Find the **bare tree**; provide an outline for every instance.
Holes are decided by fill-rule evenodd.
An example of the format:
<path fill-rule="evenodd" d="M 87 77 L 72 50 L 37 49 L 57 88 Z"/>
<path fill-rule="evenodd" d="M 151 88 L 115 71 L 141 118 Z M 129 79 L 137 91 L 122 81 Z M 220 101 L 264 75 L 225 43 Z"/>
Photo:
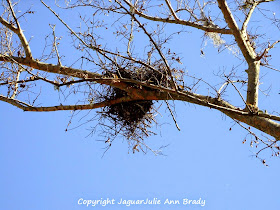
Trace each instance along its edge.
<path fill-rule="evenodd" d="M 271 51 L 279 42 L 277 36 L 266 33 L 264 28 L 261 34 L 262 23 L 274 26 L 274 30 L 279 34 L 280 20 L 268 5 L 278 4 L 272 0 L 225 1 L 221 0 L 214 1 L 206 0 L 163 0 L 159 1 L 143 0 L 94 0 L 56 1 L 56 7 L 51 7 L 41 0 L 41 4 L 64 26 L 72 41 L 70 42 L 75 49 L 76 61 L 69 65 L 63 65 L 63 52 L 58 45 L 65 40 L 56 35 L 55 25 L 50 25 L 49 34 L 46 38 L 45 47 L 41 57 L 34 57 L 30 45 L 33 40 L 28 40 L 20 22 L 25 21 L 35 12 L 31 9 L 17 14 L 18 3 L 10 0 L 2 0 L 1 31 L 1 47 L 0 56 L 1 66 L 0 85 L 1 91 L 0 100 L 26 111 L 43 112 L 65 110 L 89 110 L 100 108 L 97 112 L 97 123 L 104 129 L 106 143 L 110 146 L 115 137 L 119 135 L 126 137 L 133 151 L 149 147 L 145 144 L 144 139 L 153 133 L 149 128 L 156 121 L 154 116 L 157 112 L 156 101 L 163 101 L 169 110 L 177 128 L 179 129 L 169 101 L 182 101 L 218 110 L 231 118 L 248 132 L 254 139 L 251 144 L 263 143 L 257 154 L 267 148 L 271 148 L 272 154 L 278 156 L 280 147 L 276 144 L 280 137 L 280 117 L 276 110 L 264 111 L 259 109 L 260 69 L 279 70 L 270 64 L 273 60 Z M 216 83 L 210 84 L 207 78 L 195 77 L 192 72 L 198 71 L 200 67 L 186 71 L 182 64 L 182 59 L 169 42 L 189 30 L 200 31 L 202 43 L 211 40 L 219 56 L 226 51 L 231 52 L 233 59 L 239 58 L 239 65 L 229 71 L 218 71 Z M 75 95 L 75 103 L 71 97 L 72 105 L 56 104 L 52 106 L 39 105 L 41 94 L 33 94 L 39 87 L 46 89 L 51 87 L 63 94 L 66 104 L 71 95 Z M 72 27 L 56 12 L 62 10 L 73 15 L 78 14 L 72 11 L 81 11 L 89 15 L 79 15 L 81 25 Z M 107 32 L 119 40 L 117 44 L 103 37 Z M 260 137 L 250 128 L 251 126 L 268 135 Z M 236 94 L 243 101 L 241 106 L 235 100 Z M 200 57 L 205 54 L 202 46 Z"/>

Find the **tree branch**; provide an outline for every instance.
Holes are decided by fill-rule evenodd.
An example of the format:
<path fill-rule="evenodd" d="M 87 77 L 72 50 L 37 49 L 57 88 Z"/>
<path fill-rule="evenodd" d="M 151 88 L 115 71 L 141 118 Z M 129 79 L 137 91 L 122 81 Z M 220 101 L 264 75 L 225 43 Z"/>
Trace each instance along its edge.
<path fill-rule="evenodd" d="M 97 78 L 95 79 L 98 83 L 110 85 L 118 88 L 124 90 L 129 93 L 129 97 L 126 99 L 131 101 L 136 100 L 179 100 L 188 102 L 216 109 L 224 113 L 230 117 L 245 123 L 254 127 L 280 140 L 280 125 L 266 118 L 280 121 L 280 117 L 276 116 L 269 115 L 264 113 L 258 113 L 254 114 L 241 110 L 225 101 L 215 98 L 208 96 L 204 96 L 196 94 L 186 91 L 177 91 L 170 89 L 153 85 L 138 81 L 134 81 L 134 83 L 153 88 L 154 87 L 153 91 L 144 88 L 138 87 L 134 87 L 134 88 L 130 85 L 133 80 L 126 79 L 112 78 Z M 82 105 L 58 106 L 52 107 L 39 107 L 33 108 L 29 105 L 15 99 L 11 99 L 6 97 L 1 96 L 0 100 L 7 102 L 24 110 L 29 111 L 45 111 L 68 110 L 89 109 L 98 108 L 102 106 L 107 106 L 103 102 L 102 104 Z M 84 75 L 80 73 L 80 71 L 76 73 L 74 69 L 68 68 L 72 73 L 70 74 L 79 75 Z M 51 64 L 39 65 L 37 66 L 44 67 L 48 66 Z M 68 67 L 60 67 L 56 66 L 56 68 L 62 68 L 66 69 Z M 93 72 L 92 75 L 96 76 Z"/>
<path fill-rule="evenodd" d="M 219 8 L 220 8 L 229 27 L 232 31 L 236 41 L 244 57 L 247 62 L 249 68 L 246 72 L 248 73 L 248 82 L 247 93 L 246 104 L 251 106 L 255 109 L 257 109 L 258 105 L 259 76 L 260 66 L 260 62 L 256 60 L 256 54 L 254 49 L 253 48 L 246 31 L 240 31 L 236 22 L 227 4 L 226 0 L 217 0 L 218 2 Z"/>
<path fill-rule="evenodd" d="M 227 4 L 226 0 L 217 0 L 218 2 L 219 8 L 220 8 L 222 12 L 226 22 L 227 22 L 228 26 L 231 30 L 240 49 L 244 57 L 248 64 L 253 62 L 256 56 L 256 55 L 249 41 L 246 33 L 240 31 L 238 26 Z"/>
<path fill-rule="evenodd" d="M 272 45 L 268 44 L 270 45 L 265 49 L 261 55 L 257 56 L 256 60 L 258 60 L 258 61 L 262 59 L 262 58 L 266 56 L 270 49 L 274 48 L 274 46 L 280 42 L 280 40 L 275 41 Z"/>
<path fill-rule="evenodd" d="M 55 50 L 57 56 L 58 64 L 60 67 L 62 65 L 61 62 L 59 54 L 57 44 L 58 46 L 57 42 L 57 38 L 55 34 L 55 25 L 51 26 L 53 25 L 50 25 L 51 29 L 52 27 L 54 40 L 53 42 L 53 46 Z"/>
<path fill-rule="evenodd" d="M 238 89 L 234 84 L 229 78 L 229 76 L 228 78 L 225 74 L 225 78 L 226 77 L 228 81 L 227 82 L 231 84 L 232 84 L 232 85 L 238 93 L 244 103 L 249 111 L 252 112 L 251 107 L 249 107 L 244 98 Z"/>
<path fill-rule="evenodd" d="M 16 74 L 15 82 L 14 86 L 14 90 L 12 96 L 11 97 L 12 99 L 16 97 L 18 90 L 18 83 L 20 76 L 21 72 L 21 68 L 19 68 Z"/>
<path fill-rule="evenodd" d="M 244 22 L 243 23 L 242 27 L 241 32 L 245 33 L 247 28 L 247 26 L 254 11 L 256 7 L 259 3 L 260 2 L 253 2 L 249 11 L 246 17 Z"/>
<path fill-rule="evenodd" d="M 178 21 L 179 19 L 176 14 L 169 0 L 165 0 L 166 3 L 171 13 L 174 18 L 174 19 Z"/>
<path fill-rule="evenodd" d="M 52 73 L 61 74 L 71 76 L 79 78 L 89 78 L 87 77 L 94 78 L 99 78 L 103 76 L 100 74 L 83 70 L 73 68 L 64 66 L 60 66 L 52 64 L 41 62 L 37 60 L 27 58 L 12 56 L 8 56 L 1 54 L 0 55 L 0 61 L 15 63 L 19 63 L 23 65 L 28 66 L 32 68 Z"/>
<path fill-rule="evenodd" d="M 128 14 L 137 22 L 139 26 L 144 32 L 148 37 L 153 44 L 156 49 L 157 50 L 165 65 L 167 69 L 167 75 L 170 77 L 172 89 L 173 87 L 176 91 L 178 88 L 176 84 L 170 68 L 168 63 L 165 57 L 152 37 L 150 33 L 148 33 L 148 32 L 141 22 L 136 18 L 134 14 L 133 14 L 129 11 L 117 0 L 115 0 L 127 13 Z M 128 4 L 126 5 L 130 6 L 130 2 L 129 4 L 126 0 L 123 0 Z"/>
<path fill-rule="evenodd" d="M 7 2 L 11 11 L 13 17 L 16 23 L 17 27 L 18 28 L 13 27 L 11 26 L 7 28 L 11 29 L 11 30 L 16 33 L 20 40 L 25 52 L 26 57 L 28 58 L 32 58 L 31 50 L 27 40 L 26 39 L 24 34 L 21 28 L 14 11 L 11 3 L 10 0 L 7 0 Z M 1 24 L 2 22 L 3 21 L 4 23 L 6 22 L 2 20 L 4 19 L 2 19 Z M 8 26 L 6 23 L 5 26 Z"/>
<path fill-rule="evenodd" d="M 249 113 L 245 112 L 222 100 L 208 96 L 204 96 L 186 91 L 176 91 L 171 89 L 156 85 L 150 84 L 143 82 L 131 79 L 113 78 L 104 78 L 104 76 L 99 74 L 83 70 L 75 69 L 70 67 L 60 66 L 55 65 L 41 62 L 36 60 L 32 60 L 24 58 L 11 56 L 5 56 L 0 54 L 0 61 L 6 61 L 18 63 L 47 72 L 61 74 L 75 77 L 83 79 L 82 81 L 72 82 L 75 83 L 85 81 L 94 81 L 101 84 L 105 84 L 122 89 L 131 94 L 135 96 L 138 96 L 137 100 L 180 100 L 217 109 L 221 111 L 221 110 L 234 112 L 234 113 L 244 115 L 249 115 Z M 148 91 L 144 89 L 138 88 L 131 88 L 131 83 L 150 88 L 158 91 Z M 259 116 L 265 117 L 271 119 L 280 121 L 280 117 L 275 116 L 266 114 L 259 114 Z"/>
<path fill-rule="evenodd" d="M 119 98 L 112 100 L 108 100 L 98 103 L 89 104 L 83 105 L 62 105 L 46 107 L 38 107 L 32 106 L 16 99 L 7 98 L 7 97 L 0 95 L 0 100 L 6 102 L 19 108 L 23 110 L 24 111 L 43 112 L 57 111 L 66 110 L 86 110 L 99 108 L 125 102 L 131 101 L 134 100 L 127 96 L 125 97 Z"/>
<path fill-rule="evenodd" d="M 165 100 L 165 102 L 170 113 L 172 117 L 175 124 L 175 125 L 180 132 L 180 128 L 173 113 L 169 104 L 167 100 Z"/>
<path fill-rule="evenodd" d="M 38 80 L 40 80 L 40 78 L 36 78 L 32 77 L 32 78 L 25 80 L 20 80 L 15 82 L 18 84 L 19 84 L 31 82 Z M 10 85 L 14 83 L 14 81 L 10 81 L 8 82 L 4 82 L 0 83 L 0 86 L 4 85 L 8 85 L 6 84 Z"/>
<path fill-rule="evenodd" d="M 0 18 L 0 23 L 2 24 L 9 29 L 15 33 L 17 33 L 18 29 L 14 26 L 1 17 Z"/>
<path fill-rule="evenodd" d="M 126 0 L 124 0 L 130 7 L 134 7 L 134 10 L 135 14 L 139 15 L 139 16 L 148 20 L 160 22 L 167 23 L 171 23 L 176 24 L 193 27 L 204 31 L 207 32 L 211 32 L 223 34 L 232 34 L 232 32 L 230 29 L 216 28 L 208 26 L 206 26 L 196 23 L 190 21 L 182 20 L 178 18 L 178 20 L 175 19 L 175 20 L 167 18 L 163 18 L 151 16 L 143 13 L 138 10 L 130 2 Z"/>

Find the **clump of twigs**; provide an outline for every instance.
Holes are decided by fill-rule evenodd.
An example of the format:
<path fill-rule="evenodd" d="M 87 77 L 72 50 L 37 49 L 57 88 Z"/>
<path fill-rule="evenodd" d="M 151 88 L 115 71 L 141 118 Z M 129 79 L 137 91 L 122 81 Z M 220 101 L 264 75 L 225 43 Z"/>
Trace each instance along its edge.
<path fill-rule="evenodd" d="M 155 133 L 150 130 L 152 123 L 156 123 L 155 116 L 156 111 L 153 106 L 154 102 L 150 100 L 137 100 L 135 101 L 124 102 L 104 107 L 101 113 L 103 117 L 110 121 L 112 126 L 108 127 L 107 131 L 109 131 L 110 137 L 115 137 L 119 134 L 123 136 L 128 140 L 133 140 L 136 142 L 132 146 L 133 148 L 141 143 L 143 139 Z M 152 84 L 152 85 L 168 87 L 169 83 L 167 75 L 164 70 L 159 70 L 142 67 L 139 68 L 131 66 L 130 67 L 126 66 L 127 67 L 119 69 L 107 70 L 104 74 L 104 76 L 112 78 L 113 77 L 117 77 L 123 79 L 128 79 L 140 82 L 145 82 L 145 84 Z M 114 87 L 110 87 L 107 89 L 107 93 L 102 96 L 104 100 L 112 100 L 128 96 L 127 92 Z M 133 87 L 138 87 L 138 85 L 134 83 L 127 83 Z M 141 87 L 147 89 L 150 87 Z"/>

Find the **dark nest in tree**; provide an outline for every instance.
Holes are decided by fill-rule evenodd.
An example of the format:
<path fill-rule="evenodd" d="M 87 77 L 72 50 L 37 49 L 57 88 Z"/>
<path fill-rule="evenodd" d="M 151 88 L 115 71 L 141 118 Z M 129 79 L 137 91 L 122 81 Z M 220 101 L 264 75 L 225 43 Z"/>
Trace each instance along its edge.
<path fill-rule="evenodd" d="M 141 100 L 137 101 L 125 102 L 108 106 L 103 108 L 102 112 L 102 116 L 104 117 L 112 123 L 112 126 L 106 126 L 109 137 L 115 137 L 119 134 L 123 136 L 128 140 L 133 140 L 136 142 L 132 145 L 133 149 L 137 144 L 138 146 L 140 141 L 154 133 L 150 130 L 152 122 L 156 123 L 155 118 L 155 110 L 153 107 L 154 102 L 149 100 Z M 160 71 L 146 68 L 127 67 L 125 68 L 114 70 L 106 71 L 104 76 L 112 78 L 116 76 L 119 78 L 127 79 L 131 79 L 145 83 L 167 87 L 169 86 L 168 78 L 167 78 L 165 70 Z M 128 93 L 124 91 L 117 88 L 112 87 L 108 87 L 107 94 L 103 95 L 103 99 L 107 100 L 111 100 L 123 97 L 128 95 Z M 131 83 L 131 87 L 138 87 L 138 85 Z M 149 89 L 148 87 L 142 87 L 144 88 Z"/>

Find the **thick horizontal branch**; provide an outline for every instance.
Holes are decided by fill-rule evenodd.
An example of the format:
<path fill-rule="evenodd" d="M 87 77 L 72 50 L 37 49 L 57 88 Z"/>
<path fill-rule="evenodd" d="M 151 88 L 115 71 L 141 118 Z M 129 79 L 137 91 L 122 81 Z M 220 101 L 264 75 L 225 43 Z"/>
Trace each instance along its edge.
<path fill-rule="evenodd" d="M 23 102 L 19 101 L 15 99 L 11 99 L 0 95 L 0 100 L 7 102 L 23 110 L 28 111 L 47 111 L 70 110 L 81 110 L 98 108 L 118 103 L 130 101 L 141 100 L 178 100 L 196 104 L 211 108 L 216 109 L 222 112 L 232 118 L 247 124 L 256 128 L 274 137 L 278 140 L 280 139 L 280 124 L 270 120 L 271 119 L 280 121 L 280 117 L 276 116 L 269 115 L 264 113 L 258 113 L 254 114 L 241 110 L 225 101 L 207 96 L 200 95 L 184 91 L 185 92 L 176 92 L 175 90 L 167 89 L 167 91 L 155 91 L 147 90 L 143 88 L 141 89 L 138 87 L 134 88 L 127 84 L 122 82 L 115 81 L 115 86 L 121 89 L 129 89 L 130 96 L 125 97 L 114 100 L 101 102 L 101 103 L 82 105 L 63 105 L 48 107 L 32 107 Z"/>
<path fill-rule="evenodd" d="M 0 100 L 7 102 L 23 110 L 28 111 L 47 111 L 70 110 L 81 110 L 98 108 L 111 105 L 117 103 L 129 101 L 142 100 L 178 100 L 196 104 L 215 109 L 219 110 L 227 115 L 232 118 L 240 121 L 256 128 L 270 135 L 275 137 L 276 139 L 280 139 L 280 124 L 270 120 L 271 119 L 280 121 L 280 117 L 276 116 L 269 115 L 264 113 L 258 113 L 254 114 L 241 110 L 225 101 L 207 96 L 200 95 L 192 93 L 185 91 L 177 91 L 170 89 L 166 89 L 164 92 L 164 87 L 159 88 L 163 91 L 147 90 L 146 88 L 134 87 L 124 82 L 120 82 L 119 79 L 112 79 L 109 83 L 109 79 L 105 79 L 99 82 L 106 84 L 110 84 L 114 83 L 114 86 L 127 91 L 130 95 L 126 97 L 118 99 L 94 104 L 82 105 L 64 105 L 49 107 L 32 107 L 23 102 L 19 101 L 15 99 L 11 99 L 0 95 Z M 146 86 L 145 83 L 141 85 Z"/>
<path fill-rule="evenodd" d="M 269 119 L 271 119 L 275 120 L 280 121 L 280 117 L 278 116 L 273 116 L 263 113 L 256 113 L 254 114 L 246 111 L 242 111 L 225 101 L 210 97 L 193 94 L 181 95 L 179 96 L 174 94 L 167 94 L 174 99 L 172 100 L 179 100 L 197 104 L 200 105 L 216 109 L 222 112 L 233 119 L 240 121 L 258 129 L 276 138 L 276 140 L 280 140 L 280 124 Z"/>
<path fill-rule="evenodd" d="M 261 113 L 253 114 L 249 112 L 241 110 L 225 101 L 217 98 L 213 98 L 209 96 L 205 96 L 189 92 L 190 91 L 178 91 L 167 88 L 130 79 L 114 78 L 105 78 L 102 75 L 95 73 L 78 69 L 50 64 L 45 63 L 32 59 L 10 56 L 0 55 L 0 61 L 9 62 L 14 62 L 44 71 L 54 73 L 67 75 L 97 82 L 97 83 L 109 85 L 126 91 L 130 96 L 124 100 L 141 100 L 178 100 L 196 104 L 219 110 L 234 119 L 238 120 L 254 127 L 280 140 L 280 125 L 277 123 L 270 120 L 271 119 L 280 121 L 279 117 Z M 110 105 L 111 102 L 103 102 L 95 104 L 81 105 L 72 105 L 66 106 L 62 105 L 53 107 L 38 107 L 34 108 L 29 105 L 15 99 L 11 99 L 1 96 L 0 100 L 7 102 L 24 110 L 33 111 L 75 110 L 92 109 Z M 124 99 L 118 99 L 113 103 L 118 103 L 123 102 Z M 151 88 L 149 89 L 143 87 L 145 87 Z"/>
<path fill-rule="evenodd" d="M 138 96 L 137 100 L 179 100 L 197 104 L 198 105 L 206 106 L 212 108 L 222 111 L 227 111 L 232 112 L 238 115 L 246 116 L 250 116 L 255 115 L 264 118 L 280 121 L 280 116 L 272 115 L 260 112 L 253 113 L 242 110 L 221 99 L 215 98 L 209 96 L 205 96 L 197 94 L 187 91 L 177 91 L 167 88 L 143 82 L 130 79 L 101 78 L 93 80 L 97 82 L 103 84 L 107 84 L 109 85 L 113 83 L 115 87 L 117 87 L 127 92 L 133 96 Z M 132 88 L 129 83 L 135 84 L 139 85 L 138 88 Z M 150 91 L 142 87 L 152 88 L 155 91 Z"/>
<path fill-rule="evenodd" d="M 77 81 L 69 82 L 69 85 L 73 83 L 90 82 L 90 81 L 108 85 L 124 90 L 130 94 L 134 96 L 138 96 L 137 100 L 181 100 L 222 110 L 235 112 L 237 114 L 248 115 L 248 112 L 244 112 L 240 110 L 234 106 L 222 100 L 216 98 L 212 98 L 208 96 L 204 96 L 186 91 L 177 91 L 167 88 L 160 86 L 147 83 L 131 79 L 119 78 L 106 78 L 102 75 L 97 73 L 87 71 L 64 66 L 60 66 L 46 63 L 31 59 L 23 58 L 19 57 L 9 56 L 0 55 L 0 61 L 16 62 L 36 69 L 48 72 L 53 73 L 61 74 L 75 77 L 83 79 Z M 271 119 L 280 121 L 279 117 L 262 113 L 258 115 L 264 117 Z M 152 88 L 155 91 L 150 91 L 140 87 Z M 139 86 L 137 88 L 133 88 L 130 84 L 135 84 Z M 68 85 L 68 83 L 62 84 L 55 84 L 59 86 Z M 219 106 L 217 106 L 216 101 L 219 101 Z M 154 96 L 155 92 L 157 93 L 156 97 Z"/>

